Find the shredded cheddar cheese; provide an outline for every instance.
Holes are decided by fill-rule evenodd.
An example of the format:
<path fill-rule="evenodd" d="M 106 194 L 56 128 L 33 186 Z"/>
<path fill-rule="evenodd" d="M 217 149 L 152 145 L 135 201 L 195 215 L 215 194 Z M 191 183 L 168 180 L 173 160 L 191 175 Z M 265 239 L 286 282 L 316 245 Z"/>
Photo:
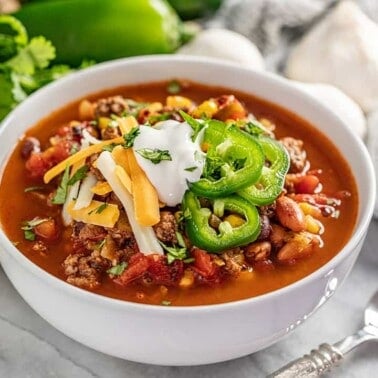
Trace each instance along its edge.
<path fill-rule="evenodd" d="M 115 169 L 115 173 L 118 178 L 126 189 L 127 189 L 130 194 L 132 194 L 132 182 L 130 177 L 123 167 L 119 165 L 116 165 Z"/>
<path fill-rule="evenodd" d="M 78 210 L 74 210 L 75 201 L 72 201 L 68 206 L 68 212 L 73 220 L 86 223 L 110 228 L 114 227 L 120 216 L 120 212 L 117 205 L 112 204 L 108 204 L 103 202 L 92 200 L 89 206 L 82 208 Z"/>
<path fill-rule="evenodd" d="M 65 170 L 67 166 L 70 166 L 81 160 L 86 158 L 94 154 L 102 151 L 105 146 L 113 144 L 120 144 L 124 141 L 123 137 L 119 137 L 113 139 L 104 141 L 100 143 L 93 145 L 79 151 L 73 155 L 69 156 L 69 157 L 58 164 L 45 173 L 44 178 L 44 183 L 48 183 L 55 177 L 61 173 Z"/>
<path fill-rule="evenodd" d="M 128 116 L 124 118 L 118 117 L 117 120 L 118 124 L 121 131 L 122 135 L 124 135 L 130 132 L 133 128 L 138 126 L 138 123 L 135 117 L 133 116 Z"/>
<path fill-rule="evenodd" d="M 112 192 L 112 188 L 110 186 L 106 181 L 101 181 L 103 182 L 99 182 L 94 186 L 91 189 L 92 192 L 97 195 L 105 195 L 111 192 Z"/>

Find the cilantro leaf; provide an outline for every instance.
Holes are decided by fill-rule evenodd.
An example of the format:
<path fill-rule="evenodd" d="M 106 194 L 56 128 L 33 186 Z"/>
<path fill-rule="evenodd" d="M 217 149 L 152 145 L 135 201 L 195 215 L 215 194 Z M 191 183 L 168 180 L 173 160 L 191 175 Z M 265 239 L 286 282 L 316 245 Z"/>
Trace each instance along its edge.
<path fill-rule="evenodd" d="M 68 190 L 69 174 L 69 166 L 67 166 L 65 170 L 60 184 L 57 190 L 55 195 L 52 200 L 53 205 L 54 204 L 64 204 L 66 199 Z"/>
<path fill-rule="evenodd" d="M 87 172 L 89 171 L 89 167 L 87 165 L 83 165 L 85 166 L 80 167 L 70 179 L 68 180 L 67 185 L 67 186 L 71 186 L 75 184 L 77 182 L 83 179 L 87 176 Z"/>
<path fill-rule="evenodd" d="M 129 265 L 125 262 L 121 262 L 121 263 L 107 270 L 107 273 L 112 275 L 117 276 L 121 275 L 127 267 Z"/>
<path fill-rule="evenodd" d="M 187 123 L 192 127 L 193 131 L 192 137 L 192 141 L 195 141 L 197 137 L 201 131 L 206 125 L 205 121 L 203 120 L 199 120 L 192 117 L 188 114 L 181 110 L 179 110 L 179 112 L 181 116 L 184 120 Z"/>
<path fill-rule="evenodd" d="M 169 82 L 166 89 L 169 94 L 176 94 L 180 93 L 182 88 L 181 89 L 181 84 L 177 80 L 173 80 Z"/>
<path fill-rule="evenodd" d="M 190 172 L 192 172 L 198 168 L 197 166 L 193 166 L 191 167 L 186 168 L 183 170 Z"/>
<path fill-rule="evenodd" d="M 5 63 L 8 66 L 15 72 L 21 74 L 27 74 L 31 75 L 35 73 L 36 69 L 42 69 L 48 66 L 50 61 L 54 59 L 56 55 L 55 52 L 55 48 L 50 41 L 46 40 L 46 38 L 42 36 L 38 36 L 33 38 L 24 48 L 20 49 L 17 55 L 13 57 Z"/>
<path fill-rule="evenodd" d="M 176 231 L 176 235 L 178 243 L 178 244 L 171 247 L 166 245 L 162 242 L 159 242 L 163 248 L 163 249 L 167 251 L 167 263 L 170 264 L 174 262 L 176 260 L 182 260 L 186 262 L 186 258 L 187 260 L 188 258 L 187 252 L 188 253 L 186 245 L 181 233 L 177 232 Z"/>
<path fill-rule="evenodd" d="M 140 134 L 140 130 L 139 127 L 134 127 L 130 130 L 131 131 L 123 136 L 125 142 L 122 146 L 126 149 L 131 148 L 134 144 L 135 138 Z"/>
<path fill-rule="evenodd" d="M 172 161 L 172 158 L 168 150 L 152 149 L 147 148 L 143 148 L 135 151 L 136 152 L 141 156 L 149 160 L 154 164 L 157 164 L 164 160 L 167 161 Z"/>
<path fill-rule="evenodd" d="M 94 209 L 88 212 L 88 215 L 90 215 L 94 213 L 99 214 L 100 214 L 107 208 L 108 204 L 109 203 L 102 203 L 101 205 Z"/>
<path fill-rule="evenodd" d="M 45 222 L 49 220 L 48 218 L 41 218 L 37 217 L 33 219 L 32 220 L 23 222 L 23 226 L 21 228 L 24 232 L 24 238 L 29 241 L 34 241 L 36 237 L 34 230 L 34 227 L 38 226 L 40 224 Z"/>

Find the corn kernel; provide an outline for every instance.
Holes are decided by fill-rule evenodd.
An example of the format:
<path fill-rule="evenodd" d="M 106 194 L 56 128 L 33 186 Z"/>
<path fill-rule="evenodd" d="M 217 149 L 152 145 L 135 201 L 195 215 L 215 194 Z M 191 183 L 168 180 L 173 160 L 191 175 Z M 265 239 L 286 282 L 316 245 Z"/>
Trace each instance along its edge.
<path fill-rule="evenodd" d="M 106 129 L 108 126 L 111 119 L 107 117 L 100 117 L 99 120 L 98 125 L 100 129 Z"/>
<path fill-rule="evenodd" d="M 321 234 L 323 231 L 323 227 L 322 223 L 311 216 L 312 215 L 307 214 L 305 217 L 306 231 L 307 231 L 314 234 Z"/>
<path fill-rule="evenodd" d="M 192 271 L 188 269 L 186 269 L 183 276 L 180 281 L 179 284 L 179 286 L 183 288 L 187 288 L 193 285 L 194 281 L 194 275 Z"/>
<path fill-rule="evenodd" d="M 300 202 L 299 205 L 305 215 L 310 215 L 313 217 L 317 218 L 321 217 L 321 210 L 318 208 L 306 202 Z"/>
<path fill-rule="evenodd" d="M 226 221 L 233 227 L 233 228 L 238 227 L 245 223 L 245 220 L 241 217 L 235 214 L 230 214 L 223 220 Z"/>
<path fill-rule="evenodd" d="M 188 98 L 181 96 L 168 96 L 166 100 L 166 104 L 168 107 L 175 108 L 189 108 L 193 105 L 192 101 Z"/>
<path fill-rule="evenodd" d="M 194 110 L 193 115 L 194 117 L 199 118 L 203 117 L 204 116 L 208 118 L 212 118 L 213 115 L 218 111 L 218 107 L 215 101 L 211 100 L 207 100 L 202 103 Z"/>
<path fill-rule="evenodd" d="M 158 102 L 154 102 L 150 104 L 144 109 L 146 109 L 151 113 L 162 111 L 163 107 L 162 103 Z"/>

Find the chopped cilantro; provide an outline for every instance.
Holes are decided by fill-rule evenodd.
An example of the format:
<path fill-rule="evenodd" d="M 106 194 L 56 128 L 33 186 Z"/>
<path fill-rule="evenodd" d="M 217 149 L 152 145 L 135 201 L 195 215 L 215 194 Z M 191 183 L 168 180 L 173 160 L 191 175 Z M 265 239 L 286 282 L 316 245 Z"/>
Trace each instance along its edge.
<path fill-rule="evenodd" d="M 67 166 L 65 170 L 60 184 L 52 200 L 53 205 L 54 204 L 64 204 L 66 199 L 68 190 L 69 174 L 69 166 Z"/>
<path fill-rule="evenodd" d="M 170 119 L 171 115 L 171 113 L 165 112 L 164 113 L 158 114 L 154 114 L 148 117 L 148 123 L 150 124 L 154 124 L 158 122 L 164 121 Z"/>
<path fill-rule="evenodd" d="M 170 306 L 172 304 L 171 301 L 167 300 L 163 300 L 162 302 L 161 300 L 161 305 L 166 306 Z"/>
<path fill-rule="evenodd" d="M 67 186 L 71 186 L 75 184 L 76 182 L 80 181 L 86 177 L 89 170 L 89 168 L 87 165 L 83 165 L 85 166 L 80 167 L 69 180 L 67 183 Z"/>
<path fill-rule="evenodd" d="M 87 213 L 89 214 L 88 215 L 94 214 L 92 213 L 100 214 L 107 208 L 108 204 L 109 203 L 104 203 L 102 204 L 95 209 L 94 209 Z"/>
<path fill-rule="evenodd" d="M 150 160 L 153 164 L 157 164 L 164 160 L 167 161 L 172 161 L 172 158 L 168 150 L 164 150 L 154 149 L 145 148 L 143 149 L 135 150 L 138 154 L 146 159 Z"/>
<path fill-rule="evenodd" d="M 107 239 L 103 239 L 103 240 L 99 242 L 95 245 L 95 249 L 97 250 L 101 250 L 105 244 L 106 240 Z"/>
<path fill-rule="evenodd" d="M 125 142 L 123 145 L 124 148 L 127 149 L 132 147 L 134 143 L 136 137 L 139 135 L 140 131 L 139 127 L 134 127 L 130 130 L 131 131 L 123 136 Z"/>
<path fill-rule="evenodd" d="M 193 130 L 192 139 L 192 141 L 195 141 L 197 138 L 202 129 L 206 126 L 206 122 L 203 120 L 201 120 L 195 119 L 188 114 L 181 110 L 179 110 L 179 112 L 184 121 L 190 125 Z"/>
<path fill-rule="evenodd" d="M 71 148 L 69 154 L 72 155 L 76 154 L 79 150 L 79 146 L 78 144 L 74 144 Z"/>
<path fill-rule="evenodd" d="M 170 94 L 176 94 L 180 93 L 182 89 L 181 86 L 180 82 L 176 80 L 173 80 L 169 82 L 167 86 L 167 92 Z"/>
<path fill-rule="evenodd" d="M 159 242 L 162 246 L 167 252 L 167 263 L 169 264 L 173 263 L 173 261 L 177 260 L 181 260 L 186 261 L 184 260 L 188 259 L 187 252 L 187 248 L 184 240 L 181 234 L 182 233 L 176 232 L 177 243 L 178 244 L 171 247 L 164 244 L 165 243 Z"/>
<path fill-rule="evenodd" d="M 112 275 L 117 276 L 121 275 L 127 267 L 129 265 L 125 262 L 121 262 L 120 264 L 116 265 L 111 268 L 107 270 L 107 273 Z"/>
<path fill-rule="evenodd" d="M 183 170 L 190 172 L 192 172 L 198 168 L 197 166 L 193 166 L 191 167 L 186 168 Z"/>
<path fill-rule="evenodd" d="M 103 146 L 102 150 L 105 151 L 112 152 L 113 150 L 117 145 L 113 143 L 111 144 L 110 144 Z"/>
<path fill-rule="evenodd" d="M 29 241 L 34 241 L 36 237 L 34 230 L 34 226 L 35 227 L 44 222 L 50 220 L 47 218 L 41 218 L 37 217 L 33 219 L 32 220 L 23 222 L 23 226 L 21 228 L 24 232 L 24 238 Z"/>
<path fill-rule="evenodd" d="M 24 230 L 24 238 L 29 241 L 35 241 L 36 236 L 33 230 Z"/>

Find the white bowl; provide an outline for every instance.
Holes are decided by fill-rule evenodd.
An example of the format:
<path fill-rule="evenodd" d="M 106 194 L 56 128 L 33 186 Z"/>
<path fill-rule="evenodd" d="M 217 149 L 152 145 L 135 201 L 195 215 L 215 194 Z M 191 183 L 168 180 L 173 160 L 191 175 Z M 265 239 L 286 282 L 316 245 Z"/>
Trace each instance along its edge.
<path fill-rule="evenodd" d="M 3 169 L 11 151 L 24 131 L 39 120 L 72 100 L 103 89 L 129 84 L 162 80 L 180 77 L 211 85 L 219 85 L 252 94 L 283 106 L 309 121 L 330 137 L 349 162 L 357 182 L 360 201 L 358 219 L 353 235 L 345 247 L 328 263 L 310 275 L 286 287 L 258 297 L 224 304 L 189 307 L 170 307 L 139 304 L 117 300 L 94 294 L 63 282 L 36 266 L 14 247 L 4 233 L 0 230 L 0 261 L 7 275 L 20 294 L 38 314 L 63 333 L 79 342 L 104 353 L 133 361 L 164 365 L 195 365 L 219 362 L 252 353 L 274 343 L 301 323 L 331 296 L 350 271 L 361 249 L 372 214 L 376 191 L 372 163 L 363 144 L 338 117 L 320 103 L 285 80 L 270 74 L 256 72 L 227 63 L 188 57 L 168 56 L 155 56 L 123 59 L 101 64 L 74 74 L 49 85 L 31 96 L 10 114 L 0 127 L 0 165 Z"/>

